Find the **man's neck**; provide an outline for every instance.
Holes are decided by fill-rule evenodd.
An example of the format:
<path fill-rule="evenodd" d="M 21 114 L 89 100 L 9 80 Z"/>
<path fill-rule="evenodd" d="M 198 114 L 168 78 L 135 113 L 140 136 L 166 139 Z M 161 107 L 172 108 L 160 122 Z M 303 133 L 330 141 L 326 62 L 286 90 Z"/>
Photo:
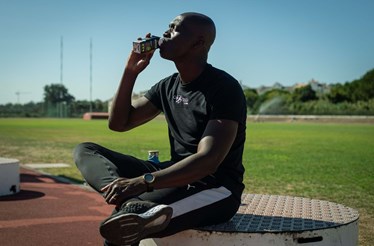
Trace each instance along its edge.
<path fill-rule="evenodd" d="M 176 67 L 178 71 L 183 84 L 187 84 L 191 82 L 200 76 L 200 75 L 204 70 L 207 64 L 207 62 L 205 61 L 200 61 L 202 62 L 184 63 L 175 63 Z"/>

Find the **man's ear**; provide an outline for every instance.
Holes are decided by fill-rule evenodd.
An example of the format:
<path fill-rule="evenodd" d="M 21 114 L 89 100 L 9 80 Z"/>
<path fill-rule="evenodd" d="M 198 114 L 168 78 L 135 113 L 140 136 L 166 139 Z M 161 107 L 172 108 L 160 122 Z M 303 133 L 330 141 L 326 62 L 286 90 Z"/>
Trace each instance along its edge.
<path fill-rule="evenodd" d="M 193 48 L 198 48 L 199 46 L 201 47 L 205 46 L 205 41 L 203 37 L 198 37 L 198 38 L 194 44 L 193 43 Z"/>

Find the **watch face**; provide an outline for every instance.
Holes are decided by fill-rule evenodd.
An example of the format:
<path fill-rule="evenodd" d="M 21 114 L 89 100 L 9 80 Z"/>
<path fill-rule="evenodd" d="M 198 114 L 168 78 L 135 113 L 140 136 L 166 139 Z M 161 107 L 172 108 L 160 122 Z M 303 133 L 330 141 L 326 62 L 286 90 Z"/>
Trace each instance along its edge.
<path fill-rule="evenodd" d="M 152 174 L 148 173 L 144 175 L 144 180 L 148 183 L 152 183 L 154 180 L 154 176 Z"/>

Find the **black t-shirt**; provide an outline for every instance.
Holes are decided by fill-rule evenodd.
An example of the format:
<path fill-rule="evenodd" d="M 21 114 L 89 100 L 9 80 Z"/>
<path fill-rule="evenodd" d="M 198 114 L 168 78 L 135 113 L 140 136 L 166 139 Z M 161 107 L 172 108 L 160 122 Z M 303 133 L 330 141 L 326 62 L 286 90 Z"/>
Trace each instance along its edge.
<path fill-rule="evenodd" d="M 216 119 L 223 119 L 232 120 L 239 123 L 236 137 L 232 146 L 228 154 L 218 168 L 214 176 L 235 195 L 239 197 L 244 187 L 242 182 L 243 178 L 244 168 L 242 164 L 242 158 L 246 134 L 246 103 L 243 91 L 238 81 L 227 73 L 208 64 L 203 72 L 197 79 L 186 85 L 182 85 L 178 72 L 162 80 L 151 88 L 145 95 L 152 103 L 164 113 L 168 124 L 169 138 L 171 150 L 171 160 L 176 162 L 188 156 L 197 152 L 197 147 L 209 120 Z"/>

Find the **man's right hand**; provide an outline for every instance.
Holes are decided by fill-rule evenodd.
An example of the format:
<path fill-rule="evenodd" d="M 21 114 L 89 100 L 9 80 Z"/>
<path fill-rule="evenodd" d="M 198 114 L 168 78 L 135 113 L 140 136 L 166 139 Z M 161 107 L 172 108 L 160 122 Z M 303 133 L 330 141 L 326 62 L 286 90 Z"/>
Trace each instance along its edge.
<path fill-rule="evenodd" d="M 153 55 L 154 51 L 152 51 L 142 54 L 134 53 L 136 52 L 132 51 L 128 59 L 127 64 L 125 69 L 129 72 L 134 73 L 138 75 L 140 73 L 148 66 Z"/>
<path fill-rule="evenodd" d="M 151 59 L 153 55 L 155 50 L 152 50 L 152 51 L 145 53 L 139 54 L 132 51 L 129 57 L 127 62 L 126 69 L 129 73 L 130 72 L 137 74 L 141 73 L 149 64 Z M 146 37 L 150 37 L 151 35 L 149 32 L 146 36 Z"/>

